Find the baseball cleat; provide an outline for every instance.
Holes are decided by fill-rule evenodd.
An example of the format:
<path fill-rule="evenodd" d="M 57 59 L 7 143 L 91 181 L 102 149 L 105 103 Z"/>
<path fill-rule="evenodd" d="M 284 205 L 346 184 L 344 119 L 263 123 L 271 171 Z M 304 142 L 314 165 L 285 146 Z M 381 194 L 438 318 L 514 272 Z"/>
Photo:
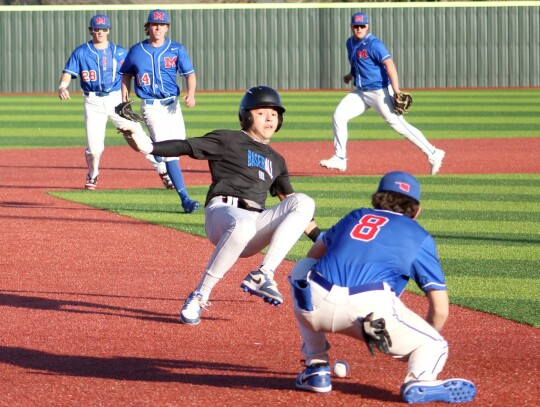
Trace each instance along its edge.
<path fill-rule="evenodd" d="M 436 175 L 439 171 L 442 165 L 443 160 L 445 156 L 445 151 L 444 151 L 440 149 L 435 149 L 435 151 L 429 158 L 429 162 L 431 166 L 431 169 L 430 174 L 432 175 Z"/>
<path fill-rule="evenodd" d="M 190 325 L 196 325 L 200 323 L 200 316 L 203 310 L 207 309 L 210 304 L 207 300 L 205 300 L 202 294 L 196 291 L 194 291 L 189 295 L 184 304 L 180 313 L 180 319 L 182 323 Z"/>
<path fill-rule="evenodd" d="M 201 207 L 200 202 L 194 200 L 189 199 L 181 203 L 185 213 L 192 213 L 196 211 Z"/>
<path fill-rule="evenodd" d="M 170 177 L 167 172 L 163 173 L 158 173 L 162 181 L 165 188 L 170 190 L 174 190 L 175 188 Z"/>
<path fill-rule="evenodd" d="M 329 159 L 325 160 L 321 160 L 320 163 L 321 166 L 330 169 L 335 169 L 341 171 L 345 171 L 347 167 L 346 158 L 342 158 L 335 155 Z"/>
<path fill-rule="evenodd" d="M 88 190 L 95 190 L 97 186 L 98 177 L 93 178 L 87 177 L 85 183 L 85 189 Z"/>
<path fill-rule="evenodd" d="M 295 384 L 298 389 L 319 393 L 329 393 L 332 389 L 330 368 L 329 363 L 315 363 L 306 367 L 306 369 L 297 376 Z"/>
<path fill-rule="evenodd" d="M 280 306 L 283 302 L 283 295 L 278 291 L 277 284 L 273 279 L 260 270 L 256 270 L 248 274 L 242 282 L 241 287 L 244 291 L 261 297 L 266 302 L 275 306 Z"/>
<path fill-rule="evenodd" d="M 410 404 L 440 401 L 451 403 L 458 403 L 469 402 L 473 400 L 476 394 L 476 386 L 471 382 L 464 379 L 454 378 L 454 379 L 431 381 L 413 381 L 405 383 L 401 386 L 400 392 L 404 400 Z"/>

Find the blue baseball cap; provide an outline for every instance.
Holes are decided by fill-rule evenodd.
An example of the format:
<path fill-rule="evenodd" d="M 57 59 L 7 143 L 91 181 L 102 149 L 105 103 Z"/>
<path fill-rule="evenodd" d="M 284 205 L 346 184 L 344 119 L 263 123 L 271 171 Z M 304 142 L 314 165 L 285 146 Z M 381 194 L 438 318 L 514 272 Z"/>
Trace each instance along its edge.
<path fill-rule="evenodd" d="M 109 29 L 110 27 L 110 22 L 108 16 L 104 15 L 96 15 L 91 18 L 90 23 L 90 27 L 88 28 L 102 28 Z"/>
<path fill-rule="evenodd" d="M 382 177 L 377 192 L 388 191 L 397 192 L 410 197 L 414 199 L 418 202 L 420 202 L 421 193 L 420 189 L 420 185 L 417 179 L 412 175 L 408 173 L 400 171 L 394 171 L 386 174 Z"/>
<path fill-rule="evenodd" d="M 353 15 L 351 19 L 351 26 L 358 25 L 364 25 L 369 24 L 369 20 L 367 15 L 363 13 L 359 12 L 354 14 Z"/>
<path fill-rule="evenodd" d="M 153 10 L 149 13 L 149 14 L 147 23 L 170 24 L 169 16 L 165 10 L 157 9 Z"/>

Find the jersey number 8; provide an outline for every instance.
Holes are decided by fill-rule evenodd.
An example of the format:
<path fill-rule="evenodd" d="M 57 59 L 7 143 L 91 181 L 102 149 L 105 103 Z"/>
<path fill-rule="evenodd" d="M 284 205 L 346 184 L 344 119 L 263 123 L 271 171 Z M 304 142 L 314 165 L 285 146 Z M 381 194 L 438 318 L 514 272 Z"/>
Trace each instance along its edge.
<path fill-rule="evenodd" d="M 359 221 L 357 225 L 351 230 L 350 236 L 354 239 L 362 241 L 371 241 L 376 237 L 379 232 L 381 227 L 385 225 L 388 221 L 388 218 L 380 216 L 373 215 L 364 215 Z"/>

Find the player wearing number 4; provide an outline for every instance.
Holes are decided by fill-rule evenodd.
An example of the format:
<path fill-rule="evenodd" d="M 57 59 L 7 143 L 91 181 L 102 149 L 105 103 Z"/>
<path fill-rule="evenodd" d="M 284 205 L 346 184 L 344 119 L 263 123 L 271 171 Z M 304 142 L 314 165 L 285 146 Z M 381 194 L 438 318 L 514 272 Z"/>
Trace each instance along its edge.
<path fill-rule="evenodd" d="M 389 172 L 381 179 L 377 190 L 372 196 L 372 208 L 361 208 L 354 210 L 340 220 L 315 242 L 304 259 L 296 264 L 290 275 L 294 311 L 302 338 L 302 352 L 306 358 L 306 368 L 296 378 L 296 388 L 321 393 L 331 392 L 329 357 L 330 345 L 327 341 L 327 333 L 343 334 L 365 342 L 371 354 L 375 355 L 375 349 L 408 362 L 407 373 L 400 391 L 402 398 L 410 404 L 435 401 L 454 402 L 469 402 L 475 397 L 476 389 L 473 383 L 464 379 L 436 380 L 448 357 L 448 344 L 439 332 L 443 327 L 449 314 L 449 302 L 445 280 L 439 261 L 434 240 L 415 220 L 420 211 L 420 186 L 416 178 L 406 172 Z M 412 278 L 427 297 L 429 305 L 425 320 L 409 309 L 398 298 Z"/>
<path fill-rule="evenodd" d="M 100 159 L 103 152 L 107 121 L 110 117 L 115 127 L 126 126 L 126 120 L 115 114 L 115 106 L 121 102 L 121 76 L 117 73 L 127 54 L 125 49 L 107 40 L 111 26 L 109 19 L 106 15 L 94 15 L 90 21 L 89 32 L 93 40 L 77 47 L 73 52 L 67 62 L 60 80 L 58 95 L 61 100 L 70 100 L 70 94 L 67 88 L 72 78 L 80 77 L 80 82 L 84 95 L 84 112 L 86 136 L 86 146 L 85 155 L 88 169 L 84 189 L 95 190 L 97 185 Z M 170 183 L 166 170 L 165 165 L 156 161 L 153 156 L 148 154 L 147 158 L 155 168 L 166 186 Z"/>
<path fill-rule="evenodd" d="M 135 92 L 142 102 L 141 113 L 153 140 L 157 142 L 169 140 L 186 140 L 186 132 L 182 113 L 179 102 L 180 88 L 177 83 L 176 78 L 177 73 L 186 78 L 187 94 L 183 98 L 186 108 L 195 107 L 196 75 L 190 59 L 183 45 L 166 37 L 170 24 L 169 16 L 166 11 L 157 9 L 150 12 L 145 27 L 149 39 L 132 46 L 120 71 L 123 76 L 122 81 L 122 89 L 123 103 L 128 101 L 131 88 L 131 80 L 135 77 Z M 164 161 L 169 175 L 180 198 L 183 209 L 187 213 L 191 213 L 199 209 L 200 203 L 195 200 L 191 200 L 186 189 L 178 157 L 165 157 Z"/>
<path fill-rule="evenodd" d="M 394 111 L 394 95 L 400 95 L 400 90 L 397 69 L 390 54 L 387 50 L 383 42 L 370 33 L 368 16 L 363 13 L 357 13 L 352 16 L 351 23 L 352 36 L 346 40 L 346 47 L 351 68 L 349 73 L 342 78 L 347 85 L 352 81 L 356 89 L 346 95 L 338 105 L 333 115 L 334 154 L 331 158 L 320 161 L 320 165 L 327 168 L 345 171 L 347 167 L 347 153 L 346 146 L 348 138 L 348 122 L 372 107 L 389 125 L 392 129 L 410 141 L 427 156 L 431 169 L 431 175 L 437 174 L 441 167 L 445 152 L 434 147 L 426 138 L 421 131 L 409 124 L 402 115 L 398 114 Z"/>

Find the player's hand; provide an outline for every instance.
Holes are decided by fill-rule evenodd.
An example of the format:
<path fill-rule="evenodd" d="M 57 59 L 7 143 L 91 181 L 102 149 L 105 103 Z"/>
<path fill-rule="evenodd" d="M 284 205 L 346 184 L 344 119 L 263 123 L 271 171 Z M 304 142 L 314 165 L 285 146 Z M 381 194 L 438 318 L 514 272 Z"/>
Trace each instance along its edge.
<path fill-rule="evenodd" d="M 187 95 L 185 96 L 183 96 L 182 99 L 184 102 L 186 107 L 189 108 L 194 107 L 196 103 L 195 98 L 195 97 Z"/>
<path fill-rule="evenodd" d="M 153 145 L 149 137 L 143 132 L 142 133 L 134 132 L 130 129 L 126 127 L 120 127 L 116 129 L 118 133 L 123 135 L 124 138 L 128 144 L 132 149 L 145 155 L 151 153 L 153 149 Z"/>
<path fill-rule="evenodd" d="M 345 84 L 349 84 L 353 78 L 351 74 L 348 74 L 343 77 L 343 80 Z"/>
<path fill-rule="evenodd" d="M 70 94 L 67 88 L 61 87 L 63 88 L 59 88 L 58 94 L 60 99 L 63 100 L 69 100 L 70 98 Z"/>

